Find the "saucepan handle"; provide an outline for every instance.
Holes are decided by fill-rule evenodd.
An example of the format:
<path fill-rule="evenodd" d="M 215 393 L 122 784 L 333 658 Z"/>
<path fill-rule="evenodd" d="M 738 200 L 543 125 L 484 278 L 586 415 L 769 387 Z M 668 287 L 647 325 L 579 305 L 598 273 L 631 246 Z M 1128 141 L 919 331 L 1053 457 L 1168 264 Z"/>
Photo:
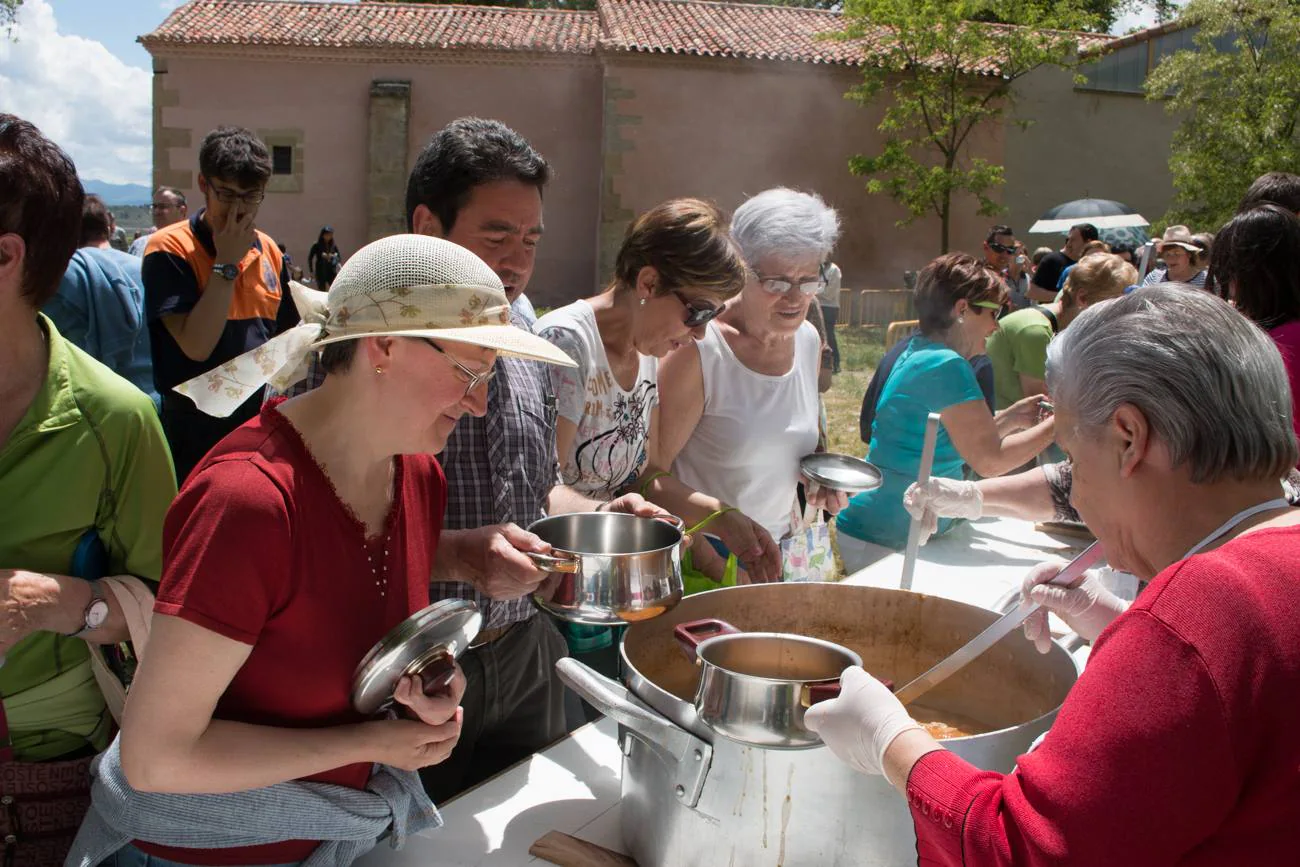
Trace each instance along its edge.
<path fill-rule="evenodd" d="M 841 681 L 835 681 L 811 683 L 804 686 L 801 704 L 806 708 L 821 702 L 839 697 L 841 690 Z M 892 692 L 896 686 L 890 678 L 876 678 Z"/>
<path fill-rule="evenodd" d="M 673 527 L 684 534 L 686 525 L 683 519 L 674 515 L 655 515 L 652 519 L 666 523 Z"/>
<path fill-rule="evenodd" d="M 810 707 L 818 703 L 838 697 L 841 691 L 841 681 L 836 681 L 805 684 L 801 703 L 805 708 Z"/>
<path fill-rule="evenodd" d="M 578 573 L 582 559 L 576 555 L 570 554 L 564 556 L 548 555 L 532 552 L 524 552 L 534 563 L 540 569 L 547 572 L 566 573 Z"/>
<path fill-rule="evenodd" d="M 739 633 L 741 630 L 724 621 L 712 618 L 683 622 L 674 628 L 674 636 L 688 657 L 693 660 L 696 658 L 696 651 L 700 643 L 707 639 L 719 635 Z"/>

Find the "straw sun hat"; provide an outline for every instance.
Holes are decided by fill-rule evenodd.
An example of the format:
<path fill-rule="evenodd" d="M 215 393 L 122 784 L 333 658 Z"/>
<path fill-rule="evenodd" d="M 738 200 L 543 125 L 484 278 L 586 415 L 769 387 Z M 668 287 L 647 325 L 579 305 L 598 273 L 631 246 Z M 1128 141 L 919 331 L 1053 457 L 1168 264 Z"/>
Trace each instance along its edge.
<path fill-rule="evenodd" d="M 360 249 L 343 265 L 327 294 L 291 281 L 290 287 L 303 322 L 251 351 L 176 387 L 176 391 L 191 398 L 200 409 L 213 416 L 227 416 L 267 382 L 280 391 L 305 377 L 311 352 L 329 343 L 378 335 L 416 336 L 495 349 L 499 354 L 573 367 L 574 363 L 566 354 L 547 341 L 511 324 L 509 303 L 500 279 L 485 263 L 469 251 L 449 241 L 422 235 L 398 235 L 380 239 Z"/>

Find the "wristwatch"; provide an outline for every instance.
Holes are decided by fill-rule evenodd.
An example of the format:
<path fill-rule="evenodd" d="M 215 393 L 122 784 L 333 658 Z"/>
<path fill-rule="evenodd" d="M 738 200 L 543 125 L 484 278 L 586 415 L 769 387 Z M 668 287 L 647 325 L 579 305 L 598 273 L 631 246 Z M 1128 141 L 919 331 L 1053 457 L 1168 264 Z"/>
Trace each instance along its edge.
<path fill-rule="evenodd" d="M 92 596 L 83 613 L 83 627 L 67 637 L 80 638 L 103 625 L 109 614 L 109 604 L 105 598 L 103 589 L 99 581 L 90 581 Z"/>
<path fill-rule="evenodd" d="M 216 264 L 213 268 L 213 274 L 232 282 L 238 278 L 240 271 L 238 264 Z"/>

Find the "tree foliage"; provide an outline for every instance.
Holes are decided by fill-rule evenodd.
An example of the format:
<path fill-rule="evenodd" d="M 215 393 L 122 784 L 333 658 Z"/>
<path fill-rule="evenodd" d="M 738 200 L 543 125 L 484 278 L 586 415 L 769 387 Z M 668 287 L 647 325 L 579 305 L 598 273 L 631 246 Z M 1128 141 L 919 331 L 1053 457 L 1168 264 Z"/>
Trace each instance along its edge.
<path fill-rule="evenodd" d="M 896 199 L 908 212 L 900 227 L 931 214 L 940 218 L 940 250 L 947 253 L 954 196 L 967 193 L 976 199 L 976 213 L 992 216 L 1003 209 L 991 195 L 1003 181 L 1003 167 L 968 153 L 974 132 L 999 121 L 1010 104 L 1014 82 L 1044 65 L 1070 66 L 1077 50 L 1078 35 L 1064 31 L 1082 29 L 1095 21 L 1076 0 L 1008 0 L 996 3 L 998 17 L 1015 25 L 971 23 L 991 6 L 977 0 L 847 0 L 845 38 L 865 38 L 874 44 L 872 61 L 864 66 L 863 81 L 845 96 L 871 106 L 884 91 L 890 94 L 879 129 L 885 139 L 880 153 L 853 156 L 848 164 L 852 174 L 867 177 L 866 190 Z"/>
<path fill-rule="evenodd" d="M 1198 28 L 1194 49 L 1178 52 L 1165 59 L 1147 79 L 1148 99 L 1167 99 L 1167 110 L 1183 118 L 1172 139 L 1170 166 L 1176 197 L 1165 220 L 1213 231 L 1232 216 L 1241 197 L 1254 178 L 1267 171 L 1300 172 L 1300 137 L 1296 123 L 1300 118 L 1300 6 L 1292 0 L 1190 0 L 1181 20 Z"/>
<path fill-rule="evenodd" d="M 11 34 L 16 18 L 18 7 L 22 5 L 22 0 L 0 0 L 0 29 L 4 30 L 6 34 Z"/>

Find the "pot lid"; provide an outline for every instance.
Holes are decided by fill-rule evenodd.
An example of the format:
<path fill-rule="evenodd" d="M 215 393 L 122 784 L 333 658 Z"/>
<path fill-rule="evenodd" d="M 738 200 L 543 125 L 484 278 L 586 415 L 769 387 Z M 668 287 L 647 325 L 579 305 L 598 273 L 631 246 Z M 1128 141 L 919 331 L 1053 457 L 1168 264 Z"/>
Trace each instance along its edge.
<path fill-rule="evenodd" d="M 392 629 L 367 653 L 358 666 L 353 677 L 352 701 L 355 709 L 364 715 L 372 715 L 386 708 L 391 702 L 396 686 L 402 675 L 418 673 L 425 662 L 438 657 L 457 659 L 469 646 L 481 628 L 483 617 L 474 603 L 468 600 L 446 599 L 435 603 L 410 616 Z"/>
<path fill-rule="evenodd" d="M 854 494 L 879 488 L 883 483 L 883 476 L 877 467 L 866 461 L 851 456 L 828 453 L 815 453 L 801 458 L 800 468 L 804 476 L 824 487 L 850 494 Z"/>

